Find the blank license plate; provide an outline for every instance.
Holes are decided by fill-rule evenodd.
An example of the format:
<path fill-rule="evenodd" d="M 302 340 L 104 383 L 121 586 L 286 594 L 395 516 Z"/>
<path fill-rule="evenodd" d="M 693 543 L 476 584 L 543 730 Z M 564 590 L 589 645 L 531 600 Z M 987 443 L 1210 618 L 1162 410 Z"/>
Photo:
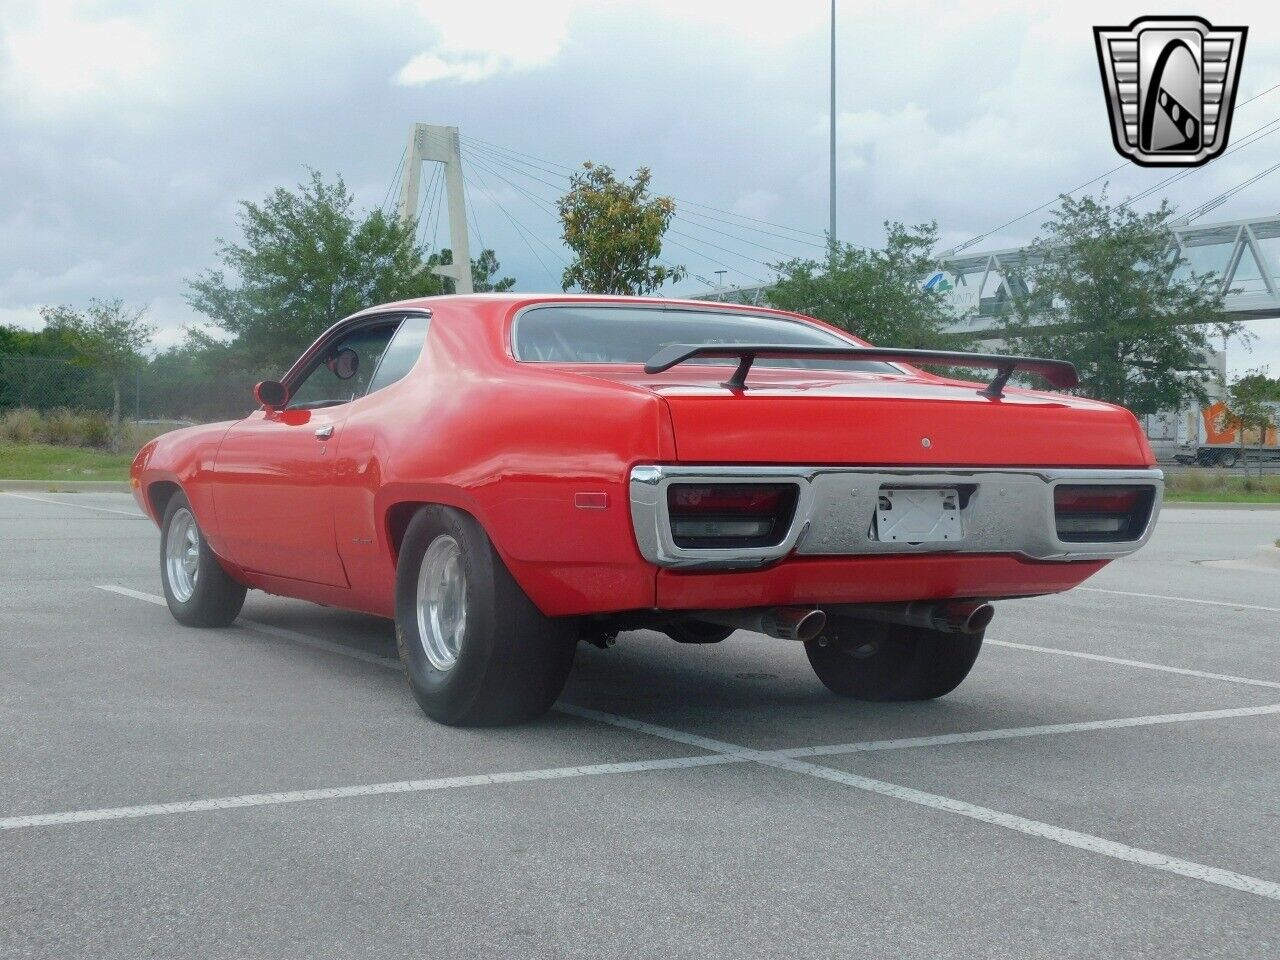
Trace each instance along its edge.
<path fill-rule="evenodd" d="M 919 543 L 960 540 L 962 535 L 958 490 L 952 488 L 908 489 L 884 487 L 879 492 L 876 519 L 879 541 Z"/>

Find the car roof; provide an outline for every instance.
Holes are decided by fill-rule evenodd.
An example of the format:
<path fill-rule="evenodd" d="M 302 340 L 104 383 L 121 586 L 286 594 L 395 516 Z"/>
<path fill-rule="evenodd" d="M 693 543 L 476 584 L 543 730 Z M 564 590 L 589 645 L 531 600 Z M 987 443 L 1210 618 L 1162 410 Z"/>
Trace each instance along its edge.
<path fill-rule="evenodd" d="M 647 296 L 565 293 L 497 292 L 490 293 L 450 294 L 408 299 L 381 304 L 361 311 L 355 316 L 403 308 L 431 309 L 437 306 L 472 306 L 492 308 L 496 306 L 525 306 L 537 303 L 612 303 L 659 307 L 691 307 L 703 309 L 720 309 L 767 314 L 789 313 L 775 308 L 729 302 Z"/>

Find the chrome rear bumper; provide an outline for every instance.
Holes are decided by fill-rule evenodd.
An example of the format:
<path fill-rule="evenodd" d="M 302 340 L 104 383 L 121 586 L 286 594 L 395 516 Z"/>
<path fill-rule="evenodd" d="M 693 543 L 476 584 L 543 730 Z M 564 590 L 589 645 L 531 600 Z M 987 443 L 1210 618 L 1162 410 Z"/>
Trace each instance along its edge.
<path fill-rule="evenodd" d="M 757 568 L 791 554 L 820 556 L 939 553 L 1012 553 L 1038 560 L 1057 561 L 1115 559 L 1135 552 L 1148 541 L 1159 513 L 1163 491 L 1163 472 L 1157 469 L 912 468 L 840 467 L 726 467 L 643 465 L 632 469 L 629 487 L 633 525 L 642 556 L 658 566 L 689 569 Z M 675 481 L 700 483 L 795 482 L 799 493 L 794 516 L 783 540 L 774 546 L 723 549 L 679 547 L 672 539 L 666 487 Z M 1059 484 L 1149 484 L 1155 489 L 1152 510 L 1139 539 L 1120 542 L 1064 542 L 1057 538 L 1053 488 Z M 964 536 L 958 541 L 923 543 L 883 542 L 875 538 L 873 521 L 880 487 L 887 486 L 964 488 L 968 494 L 960 510 Z"/>

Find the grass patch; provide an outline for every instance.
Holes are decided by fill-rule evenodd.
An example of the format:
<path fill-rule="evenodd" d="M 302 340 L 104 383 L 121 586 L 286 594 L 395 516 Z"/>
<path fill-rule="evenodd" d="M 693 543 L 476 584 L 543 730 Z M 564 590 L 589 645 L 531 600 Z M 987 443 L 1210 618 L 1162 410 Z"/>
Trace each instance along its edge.
<path fill-rule="evenodd" d="M 128 469 L 133 457 L 133 452 L 116 454 L 89 448 L 61 446 L 40 443 L 20 444 L 0 441 L 0 479 L 47 481 L 93 480 L 98 481 L 124 481 L 128 479 Z"/>
<path fill-rule="evenodd" d="M 1261 476 L 1245 476 L 1220 470 L 1205 469 L 1201 470 L 1172 472 L 1166 475 L 1165 500 L 1172 501 L 1204 503 L 1211 502 L 1253 503 L 1280 503 L 1280 474 L 1268 474 Z"/>

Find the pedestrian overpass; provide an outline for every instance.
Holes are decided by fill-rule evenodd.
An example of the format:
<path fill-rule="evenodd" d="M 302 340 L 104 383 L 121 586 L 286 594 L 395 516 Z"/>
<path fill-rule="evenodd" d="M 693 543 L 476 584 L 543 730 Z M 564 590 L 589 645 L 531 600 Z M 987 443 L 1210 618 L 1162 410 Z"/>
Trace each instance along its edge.
<path fill-rule="evenodd" d="M 1174 223 L 1171 230 L 1187 263 L 1183 270 L 1216 274 L 1224 290 L 1224 311 L 1237 320 L 1280 318 L 1280 214 L 1200 225 Z M 1006 312 L 1018 280 L 1009 273 L 1033 264 L 1035 254 L 1030 246 L 996 251 L 941 255 L 936 273 L 921 282 L 941 291 L 955 319 L 951 330 L 980 340 L 998 337 L 998 320 Z M 757 304 L 765 302 L 768 284 L 711 290 L 694 296 L 698 299 Z"/>

